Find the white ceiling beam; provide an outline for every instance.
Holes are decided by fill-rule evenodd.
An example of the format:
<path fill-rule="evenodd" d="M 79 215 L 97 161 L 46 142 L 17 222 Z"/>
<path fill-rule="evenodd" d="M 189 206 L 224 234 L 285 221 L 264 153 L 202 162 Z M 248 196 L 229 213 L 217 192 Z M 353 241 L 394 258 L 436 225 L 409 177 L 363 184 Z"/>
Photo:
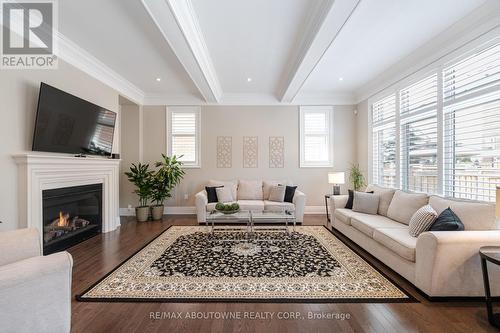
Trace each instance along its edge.
<path fill-rule="evenodd" d="M 344 25 L 348 20 L 361 0 L 323 0 L 317 7 L 309 19 L 301 45 L 287 68 L 291 69 L 281 85 L 281 88 L 277 95 L 282 102 L 290 103 L 295 98 L 305 82 L 314 69 L 336 38 Z"/>
<path fill-rule="evenodd" d="M 222 90 L 211 59 L 192 4 L 190 0 L 142 0 L 142 3 L 183 66 L 206 101 L 214 103 L 219 102 L 222 94 Z"/>

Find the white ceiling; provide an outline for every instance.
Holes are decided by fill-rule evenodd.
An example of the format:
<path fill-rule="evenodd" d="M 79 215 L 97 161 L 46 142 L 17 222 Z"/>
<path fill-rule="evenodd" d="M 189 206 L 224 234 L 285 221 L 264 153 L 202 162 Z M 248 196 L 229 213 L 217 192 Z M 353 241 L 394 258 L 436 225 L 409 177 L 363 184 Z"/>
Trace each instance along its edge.
<path fill-rule="evenodd" d="M 487 0 L 424 0 L 412 1 L 390 0 L 362 0 L 340 33 L 303 86 L 303 91 L 354 92 L 363 85 L 418 48 L 462 18 Z"/>
<path fill-rule="evenodd" d="M 64 35 L 101 61 L 106 65 L 145 92 L 153 94 L 192 94 L 199 95 L 197 89 L 149 16 L 140 1 L 132 0 L 65 0 L 59 2 L 59 30 Z M 161 78 L 160 82 L 156 81 L 157 77 Z"/>
<path fill-rule="evenodd" d="M 183 104 L 208 102 L 213 103 L 224 102 L 230 96 L 237 96 L 247 104 L 259 104 L 263 99 L 268 103 L 279 103 L 286 92 L 293 97 L 298 93 L 313 96 L 342 94 L 354 96 L 357 90 L 486 3 L 497 4 L 497 0 L 237 0 L 59 0 L 59 29 L 61 33 L 122 77 L 143 94 L 144 102 L 150 104 L 162 103 Z"/>
<path fill-rule="evenodd" d="M 277 90 L 280 79 L 285 71 L 289 58 L 299 41 L 301 31 L 304 27 L 314 0 L 213 0 L 192 0 L 211 57 L 213 62 L 222 88 L 225 93 L 273 93 Z M 252 81 L 248 82 L 249 77 Z"/>

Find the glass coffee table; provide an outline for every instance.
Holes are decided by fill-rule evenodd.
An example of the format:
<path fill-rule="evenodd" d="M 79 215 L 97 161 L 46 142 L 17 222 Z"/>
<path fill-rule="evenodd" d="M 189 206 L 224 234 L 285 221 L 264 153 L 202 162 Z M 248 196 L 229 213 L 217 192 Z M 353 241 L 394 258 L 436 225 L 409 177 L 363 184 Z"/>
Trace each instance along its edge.
<path fill-rule="evenodd" d="M 274 224 L 281 228 L 288 233 L 289 231 L 289 224 L 293 225 L 293 230 L 295 230 L 296 222 L 294 211 L 284 211 L 269 210 L 259 211 L 241 210 L 231 214 L 225 214 L 217 211 L 213 211 L 207 215 L 206 222 L 207 229 L 211 227 L 210 232 L 212 233 L 217 230 L 228 230 L 228 225 L 235 224 L 245 224 L 246 226 L 245 230 L 247 234 L 255 232 L 257 230 L 269 230 L 269 226 L 255 228 L 256 225 L 270 224 Z M 221 224 L 224 226 L 216 227 L 214 224 Z"/>

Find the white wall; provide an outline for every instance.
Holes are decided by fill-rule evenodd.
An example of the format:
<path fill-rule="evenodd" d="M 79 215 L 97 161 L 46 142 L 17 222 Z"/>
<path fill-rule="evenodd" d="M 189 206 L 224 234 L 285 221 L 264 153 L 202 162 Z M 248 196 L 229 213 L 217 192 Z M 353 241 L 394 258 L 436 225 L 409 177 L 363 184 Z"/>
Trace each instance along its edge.
<path fill-rule="evenodd" d="M 0 231 L 16 229 L 25 226 L 25 221 L 18 221 L 18 203 L 17 166 L 12 158 L 13 154 L 19 153 L 31 150 L 32 139 L 40 82 L 44 82 L 118 113 L 118 93 L 107 86 L 59 59 L 58 69 L 50 70 L 2 70 L 0 74 L 0 133 L 1 137 L 0 148 L 0 183 L 2 187 L 0 195 Z M 115 140 L 114 151 L 118 152 L 120 148 L 119 137 L 120 137 L 118 129 L 115 133 Z M 119 127 L 119 117 L 116 125 Z"/>
<path fill-rule="evenodd" d="M 194 206 L 194 194 L 203 189 L 208 179 L 267 179 L 288 180 L 298 185 L 308 196 L 307 206 L 324 206 L 324 194 L 331 192 L 330 186 L 327 181 L 327 173 L 333 171 L 346 171 L 352 163 L 356 162 L 356 119 L 354 113 L 354 106 L 334 106 L 334 168 L 299 168 L 299 108 L 295 106 L 201 106 L 201 140 L 202 152 L 200 169 L 187 169 L 187 173 L 181 184 L 176 190 L 175 196 L 166 204 L 170 206 Z M 166 106 L 144 106 L 143 110 L 144 138 L 143 144 L 144 162 L 152 162 L 160 158 L 160 154 L 166 151 Z M 285 167 L 281 169 L 269 169 L 269 157 L 268 144 L 269 136 L 285 136 Z M 243 159 L 242 144 L 243 136 L 259 136 L 259 154 L 258 169 L 243 168 Z M 232 168 L 222 169 L 216 167 L 216 136 L 232 136 Z M 122 193 L 121 197 L 128 198 L 129 202 L 121 200 L 121 207 L 126 208 L 128 204 L 135 204 L 129 194 Z M 122 153 L 123 158 L 129 160 L 128 154 L 133 155 L 124 145 Z M 188 194 L 188 200 L 184 199 L 184 194 Z M 345 185 L 343 191 L 347 190 Z"/>

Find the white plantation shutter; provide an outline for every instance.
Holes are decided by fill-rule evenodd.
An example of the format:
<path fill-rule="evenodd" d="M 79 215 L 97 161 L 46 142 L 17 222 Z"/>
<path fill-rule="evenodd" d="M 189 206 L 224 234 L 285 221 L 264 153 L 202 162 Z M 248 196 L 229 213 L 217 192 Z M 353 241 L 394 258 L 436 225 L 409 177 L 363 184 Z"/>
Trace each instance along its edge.
<path fill-rule="evenodd" d="M 401 182 L 402 188 L 406 190 L 429 193 L 433 194 L 438 192 L 438 165 L 437 159 L 438 153 L 437 100 L 437 74 L 434 74 L 408 87 L 401 89 L 400 94 L 400 112 Z"/>
<path fill-rule="evenodd" d="M 496 44 L 461 61 L 452 64 L 443 70 L 444 90 L 444 174 L 445 194 L 452 197 L 489 201 L 495 201 L 495 187 L 500 184 L 500 44 Z"/>
<path fill-rule="evenodd" d="M 199 132 L 200 125 L 199 121 L 200 117 L 200 112 L 198 107 L 168 107 L 168 114 L 169 135 L 168 146 L 168 154 L 170 155 L 183 156 L 178 159 L 183 162 L 186 166 L 199 166 Z"/>
<path fill-rule="evenodd" d="M 326 167 L 333 166 L 333 154 L 332 150 L 333 144 L 332 126 L 333 120 L 333 108 L 321 106 L 319 107 L 301 107 L 300 112 L 301 161 L 301 167 Z"/>
<path fill-rule="evenodd" d="M 394 94 L 392 94 L 372 104 L 372 173 L 373 183 L 383 186 L 392 187 L 396 187 L 396 130 L 395 132 L 396 99 Z"/>

